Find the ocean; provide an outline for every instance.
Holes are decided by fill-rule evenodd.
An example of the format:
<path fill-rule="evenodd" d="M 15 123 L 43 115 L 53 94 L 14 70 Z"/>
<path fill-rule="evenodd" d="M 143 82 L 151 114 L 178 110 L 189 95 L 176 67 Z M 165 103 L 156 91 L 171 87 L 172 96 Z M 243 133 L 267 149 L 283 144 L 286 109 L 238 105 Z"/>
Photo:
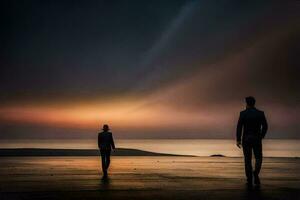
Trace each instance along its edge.
<path fill-rule="evenodd" d="M 207 156 L 215 154 L 221 154 L 230 157 L 238 157 L 242 156 L 242 150 L 237 148 L 234 140 L 222 139 L 134 139 L 115 139 L 116 148 L 129 148 L 161 153 L 184 155 Z M 63 140 L 45 140 L 0 140 L 0 148 L 43 148 L 66 149 L 97 149 L 97 141 L 89 139 Z M 300 140 L 265 139 L 263 142 L 263 153 L 265 157 L 300 157 L 300 146 L 299 144 Z"/>

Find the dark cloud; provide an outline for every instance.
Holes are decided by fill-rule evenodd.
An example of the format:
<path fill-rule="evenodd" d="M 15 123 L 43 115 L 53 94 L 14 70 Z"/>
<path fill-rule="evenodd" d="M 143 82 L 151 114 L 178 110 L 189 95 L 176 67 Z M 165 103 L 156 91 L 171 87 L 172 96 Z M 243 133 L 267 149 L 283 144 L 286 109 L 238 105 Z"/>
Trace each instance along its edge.
<path fill-rule="evenodd" d="M 171 4 L 167 2 L 148 2 L 134 1 L 130 2 L 120 1 L 111 2 L 107 1 L 91 1 L 87 3 L 80 1 L 7 1 L 5 8 L 4 29 L 6 34 L 2 38 L 3 47 L 0 52 L 5 55 L 2 60 L 1 75 L 1 89 L 7 91 L 6 95 L 21 98 L 25 95 L 45 98 L 55 95 L 67 95 L 71 96 L 86 95 L 119 93 L 134 84 L 134 79 L 137 75 L 138 69 L 137 62 L 142 59 L 143 55 L 159 37 L 163 30 L 177 14 L 186 1 L 175 2 Z"/>
<path fill-rule="evenodd" d="M 282 2 L 278 1 L 255 2 L 227 1 L 183 1 L 5 1 L 1 2 L 2 12 L 1 54 L 0 83 L 2 108 L 6 105 L 46 104 L 79 101 L 108 101 L 116 98 L 120 100 L 129 97 L 148 99 L 144 106 L 154 105 L 163 105 L 172 110 L 186 112 L 206 110 L 216 116 L 219 110 L 230 113 L 228 119 L 233 119 L 235 114 L 239 109 L 244 96 L 255 95 L 263 108 L 272 109 L 274 117 L 273 129 L 277 137 L 283 136 L 283 131 L 288 127 L 288 136 L 295 137 L 299 126 L 296 122 L 299 118 L 298 113 L 290 113 L 291 109 L 299 110 L 299 40 L 299 16 L 297 1 Z M 191 130 L 191 137 L 197 137 L 197 131 L 216 132 L 217 137 L 228 137 L 228 133 L 233 129 L 232 122 L 227 120 L 227 133 L 222 133 L 223 126 L 217 128 L 213 126 Z M 0 125 L 2 131 L 18 133 L 23 126 L 30 132 L 38 132 L 42 127 L 29 127 L 22 125 L 10 129 L 5 120 Z M 289 121 L 280 120 L 279 116 L 287 113 Z M 54 127 L 45 127 L 47 133 Z M 159 132 L 159 128 L 147 131 Z"/>

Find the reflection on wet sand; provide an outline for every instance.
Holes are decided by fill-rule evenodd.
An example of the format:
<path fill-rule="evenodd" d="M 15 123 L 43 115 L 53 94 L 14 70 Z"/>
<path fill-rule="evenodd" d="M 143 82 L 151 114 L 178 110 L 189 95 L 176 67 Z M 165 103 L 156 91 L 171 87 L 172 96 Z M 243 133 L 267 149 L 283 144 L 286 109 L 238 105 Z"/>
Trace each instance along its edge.
<path fill-rule="evenodd" d="M 266 158 L 262 170 L 262 185 L 260 189 L 247 190 L 245 183 L 243 163 L 242 158 L 211 157 L 146 157 L 121 157 L 115 156 L 112 160 L 109 176 L 107 180 L 101 180 L 102 174 L 100 166 L 100 157 L 4 157 L 0 158 L 1 162 L 0 169 L 0 186 L 2 199 L 16 199 L 32 197 L 47 199 L 83 199 L 93 199 L 101 197 L 112 199 L 133 199 L 131 198 L 150 199 L 156 198 L 165 199 L 185 199 L 189 198 L 222 199 L 234 198 L 241 199 L 287 199 L 299 195 L 300 183 L 300 160 L 293 158 Z"/>

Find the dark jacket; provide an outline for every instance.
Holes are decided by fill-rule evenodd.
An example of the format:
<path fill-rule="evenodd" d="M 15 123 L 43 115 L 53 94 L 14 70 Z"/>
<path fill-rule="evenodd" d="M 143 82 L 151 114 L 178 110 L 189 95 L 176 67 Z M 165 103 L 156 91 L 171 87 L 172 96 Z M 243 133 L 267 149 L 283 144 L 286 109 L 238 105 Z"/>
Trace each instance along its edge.
<path fill-rule="evenodd" d="M 267 133 L 268 125 L 263 111 L 261 111 L 255 108 L 247 108 L 247 109 L 241 112 L 239 118 L 237 126 L 236 137 L 237 141 L 239 141 L 243 140 L 243 142 L 247 142 L 256 141 L 260 140 L 265 137 L 266 133 Z"/>
<path fill-rule="evenodd" d="M 103 149 L 108 150 L 115 149 L 115 147 L 113 137 L 111 132 L 109 132 L 103 131 L 98 134 L 98 146 L 100 150 Z"/>

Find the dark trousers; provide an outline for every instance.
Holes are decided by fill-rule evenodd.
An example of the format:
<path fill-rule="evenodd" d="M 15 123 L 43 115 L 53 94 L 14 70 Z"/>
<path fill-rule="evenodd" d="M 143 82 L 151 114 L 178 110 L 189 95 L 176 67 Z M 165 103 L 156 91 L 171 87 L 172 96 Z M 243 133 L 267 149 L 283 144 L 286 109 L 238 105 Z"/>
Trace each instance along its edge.
<path fill-rule="evenodd" d="M 100 149 L 102 164 L 102 169 L 104 174 L 106 174 L 110 164 L 110 158 L 111 150 L 109 149 L 102 149 L 101 151 Z"/>
<path fill-rule="evenodd" d="M 253 173 L 258 176 L 259 173 L 261 169 L 262 161 L 263 158 L 262 153 L 262 144 L 261 140 L 257 140 L 259 141 L 248 141 L 243 142 L 243 150 L 245 166 L 245 170 L 246 176 L 248 181 L 252 181 L 252 179 Z M 252 166 L 252 151 L 253 151 L 255 159 L 255 167 L 254 172 L 251 171 L 253 171 Z"/>

